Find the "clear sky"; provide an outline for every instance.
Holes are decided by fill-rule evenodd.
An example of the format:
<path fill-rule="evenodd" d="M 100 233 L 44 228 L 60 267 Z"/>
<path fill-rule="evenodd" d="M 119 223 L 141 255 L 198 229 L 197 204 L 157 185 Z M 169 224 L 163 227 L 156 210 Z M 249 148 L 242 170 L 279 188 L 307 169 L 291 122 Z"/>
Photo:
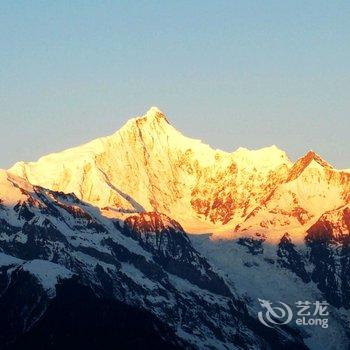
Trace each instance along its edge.
<path fill-rule="evenodd" d="M 285 150 L 293 161 L 311 148 L 339 168 L 350 168 L 350 1 L 280 1 L 180 1 L 0 1 L 0 167 L 5 168 L 19 160 L 35 160 L 42 155 L 80 144 L 94 138 L 114 133 L 129 117 L 141 114 L 154 105 L 166 112 L 173 125 L 188 136 L 199 138 L 215 148 L 232 151 L 239 147 L 258 148 L 274 144 Z"/>

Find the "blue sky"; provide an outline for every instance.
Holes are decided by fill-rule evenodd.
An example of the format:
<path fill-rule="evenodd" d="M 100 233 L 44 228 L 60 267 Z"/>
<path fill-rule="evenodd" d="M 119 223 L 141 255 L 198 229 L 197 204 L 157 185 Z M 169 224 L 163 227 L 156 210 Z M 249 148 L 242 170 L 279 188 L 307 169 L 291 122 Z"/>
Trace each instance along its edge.
<path fill-rule="evenodd" d="M 339 168 L 350 168 L 350 1 L 175 1 L 0 1 L 0 16 L 0 167 L 5 168 L 19 160 L 34 160 L 42 155 L 80 144 L 96 137 L 113 133 L 130 117 L 141 114 L 154 104 L 166 112 L 173 125 L 186 135 L 201 139 L 213 147 L 231 151 L 239 147 L 258 148 L 274 144 L 285 150 L 292 160 L 312 149 Z"/>

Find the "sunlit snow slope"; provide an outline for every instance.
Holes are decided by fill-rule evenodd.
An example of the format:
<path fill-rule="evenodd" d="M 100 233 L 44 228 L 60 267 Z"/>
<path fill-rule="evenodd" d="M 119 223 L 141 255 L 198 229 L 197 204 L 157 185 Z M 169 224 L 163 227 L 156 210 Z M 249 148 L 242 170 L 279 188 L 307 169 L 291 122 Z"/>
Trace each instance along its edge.
<path fill-rule="evenodd" d="M 18 162 L 9 171 L 27 179 L 32 184 L 68 193 L 73 192 L 81 199 L 97 206 L 108 216 L 124 217 L 136 212 L 155 211 L 164 213 L 180 222 L 189 233 L 212 232 L 217 236 L 236 237 L 235 231 L 259 231 L 268 232 L 273 230 L 278 239 L 285 231 L 296 232 L 296 237 L 305 231 L 304 226 L 310 226 L 326 211 L 335 209 L 349 202 L 350 173 L 335 170 L 312 151 L 293 165 L 284 152 L 273 146 L 257 150 L 239 149 L 232 153 L 215 150 L 200 141 L 185 137 L 172 126 L 164 114 L 157 107 L 152 107 L 144 116 L 131 119 L 113 135 L 97 139 L 87 144 L 43 157 L 36 162 L 30 163 Z"/>

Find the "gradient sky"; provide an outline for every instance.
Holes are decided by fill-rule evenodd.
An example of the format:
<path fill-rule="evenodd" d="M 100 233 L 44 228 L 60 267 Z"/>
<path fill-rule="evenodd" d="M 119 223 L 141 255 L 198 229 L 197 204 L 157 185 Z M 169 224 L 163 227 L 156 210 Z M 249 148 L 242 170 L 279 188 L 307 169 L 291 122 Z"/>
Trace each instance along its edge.
<path fill-rule="evenodd" d="M 128 118 L 142 114 L 153 104 L 165 111 L 173 125 L 188 136 L 201 139 L 215 148 L 232 151 L 239 147 L 258 148 L 274 144 L 285 150 L 293 161 L 311 148 L 339 168 L 350 168 L 350 1 L 177 1 L 0 1 L 0 167 L 5 168 L 20 160 L 35 160 L 42 155 L 77 145 L 97 137 L 114 133 Z"/>

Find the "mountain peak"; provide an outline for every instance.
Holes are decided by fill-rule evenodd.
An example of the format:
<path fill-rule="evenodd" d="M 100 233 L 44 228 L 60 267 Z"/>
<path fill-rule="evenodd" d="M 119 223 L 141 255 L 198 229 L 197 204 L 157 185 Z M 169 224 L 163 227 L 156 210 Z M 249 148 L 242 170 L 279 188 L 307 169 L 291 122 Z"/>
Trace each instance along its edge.
<path fill-rule="evenodd" d="M 146 113 L 133 118 L 128 120 L 125 125 L 121 129 L 116 131 L 116 135 L 117 134 L 122 131 L 126 131 L 128 133 L 132 130 L 152 130 L 153 133 L 156 130 L 166 130 L 170 124 L 166 116 L 158 107 L 152 106 Z"/>
<path fill-rule="evenodd" d="M 154 106 L 152 106 L 146 113 L 146 114 L 139 118 L 138 119 L 144 120 L 150 122 L 157 122 L 157 123 L 165 121 L 166 122 L 169 124 L 169 122 L 166 117 L 166 116 L 158 107 Z"/>
<path fill-rule="evenodd" d="M 146 116 L 149 117 L 157 117 L 155 116 L 160 115 L 164 116 L 164 114 L 158 107 L 154 106 L 153 106 L 146 112 Z"/>
<path fill-rule="evenodd" d="M 308 165 L 313 161 L 317 162 L 317 163 L 323 167 L 328 168 L 334 168 L 320 156 L 315 152 L 313 150 L 309 150 L 306 155 L 299 159 L 301 160 L 298 161 L 301 161 L 306 164 Z"/>
<path fill-rule="evenodd" d="M 314 162 L 319 166 L 326 169 L 333 169 L 333 167 L 327 162 L 323 159 L 315 152 L 313 150 L 309 150 L 305 155 L 296 161 L 294 165 L 290 171 L 290 174 L 288 178 L 289 181 L 296 179 L 310 164 Z"/>

